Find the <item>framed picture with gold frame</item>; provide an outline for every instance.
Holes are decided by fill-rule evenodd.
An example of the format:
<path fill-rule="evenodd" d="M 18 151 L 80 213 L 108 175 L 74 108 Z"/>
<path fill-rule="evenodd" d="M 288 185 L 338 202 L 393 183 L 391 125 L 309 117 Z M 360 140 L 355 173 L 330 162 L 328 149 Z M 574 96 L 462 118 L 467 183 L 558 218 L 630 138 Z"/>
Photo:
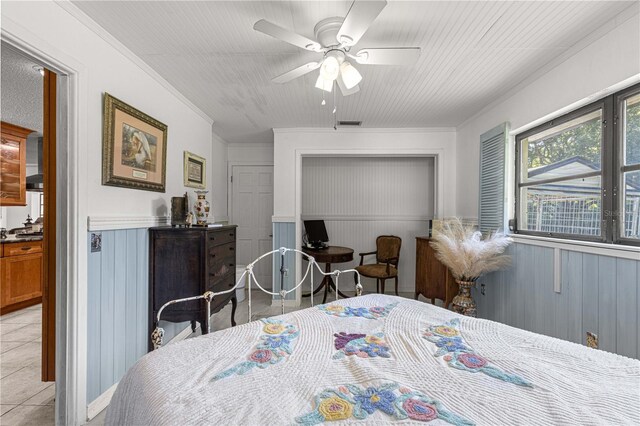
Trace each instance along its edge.
<path fill-rule="evenodd" d="M 190 187 L 202 189 L 206 189 L 206 159 L 184 150 L 184 185 Z"/>
<path fill-rule="evenodd" d="M 167 126 L 159 121 L 105 92 L 104 96 L 103 127 L 103 149 L 102 184 L 112 186 L 160 192 L 165 192 L 166 170 Z"/>

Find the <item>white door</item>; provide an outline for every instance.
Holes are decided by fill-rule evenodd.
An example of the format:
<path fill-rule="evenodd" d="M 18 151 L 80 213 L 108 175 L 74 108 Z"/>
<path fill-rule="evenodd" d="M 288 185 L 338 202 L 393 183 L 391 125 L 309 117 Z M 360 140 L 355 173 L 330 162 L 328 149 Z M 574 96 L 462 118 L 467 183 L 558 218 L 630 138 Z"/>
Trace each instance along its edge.
<path fill-rule="evenodd" d="M 261 255 L 272 250 L 273 183 L 273 166 L 232 166 L 232 222 L 237 225 L 237 265 L 247 265 Z M 254 267 L 255 277 L 263 288 L 272 288 L 272 258 L 266 258 Z"/>

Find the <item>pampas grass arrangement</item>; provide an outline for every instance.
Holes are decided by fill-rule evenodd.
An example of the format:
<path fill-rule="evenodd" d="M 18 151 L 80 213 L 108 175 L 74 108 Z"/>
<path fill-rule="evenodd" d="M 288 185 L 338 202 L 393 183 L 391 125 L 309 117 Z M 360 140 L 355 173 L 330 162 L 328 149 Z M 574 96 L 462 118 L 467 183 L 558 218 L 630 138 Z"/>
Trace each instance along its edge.
<path fill-rule="evenodd" d="M 441 231 L 432 237 L 432 246 L 436 252 L 436 256 L 442 263 L 448 267 L 456 280 L 467 282 L 475 282 L 481 275 L 502 269 L 510 265 L 511 257 L 503 254 L 506 248 L 514 241 L 504 234 L 496 232 L 483 239 L 481 233 L 472 226 L 463 224 L 459 218 L 445 221 Z"/>

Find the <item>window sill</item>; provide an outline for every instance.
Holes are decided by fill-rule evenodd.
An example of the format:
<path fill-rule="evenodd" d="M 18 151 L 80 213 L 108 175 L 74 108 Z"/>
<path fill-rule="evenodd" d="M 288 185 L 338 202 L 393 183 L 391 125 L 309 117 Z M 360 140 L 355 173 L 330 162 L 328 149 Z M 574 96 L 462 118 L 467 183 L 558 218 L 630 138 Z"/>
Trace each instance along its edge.
<path fill-rule="evenodd" d="M 508 234 L 517 243 L 541 246 L 545 247 L 558 248 L 564 250 L 575 251 L 600 255 L 635 260 L 640 260 L 640 247 L 636 246 L 575 240 L 517 234 Z"/>

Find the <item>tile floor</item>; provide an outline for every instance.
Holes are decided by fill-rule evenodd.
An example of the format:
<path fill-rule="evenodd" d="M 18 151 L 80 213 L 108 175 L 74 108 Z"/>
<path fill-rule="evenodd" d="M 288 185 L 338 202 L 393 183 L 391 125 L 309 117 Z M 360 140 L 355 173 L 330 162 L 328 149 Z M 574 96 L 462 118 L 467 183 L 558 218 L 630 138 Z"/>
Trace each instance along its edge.
<path fill-rule="evenodd" d="M 54 405 L 55 383 L 41 381 L 41 304 L 1 316 L 0 325 L 0 424 L 4 426 L 17 425 L 54 425 Z"/>
<path fill-rule="evenodd" d="M 1 392 L 0 397 L 1 407 L 0 426 L 18 425 L 35 425 L 42 426 L 54 424 L 54 384 L 40 382 L 40 342 L 41 306 L 39 305 L 0 317 L 1 353 Z M 271 296 L 256 290 L 252 295 L 252 320 L 281 314 L 281 306 L 271 306 Z M 230 318 L 231 304 L 213 316 L 211 324 L 212 330 L 219 330 L 231 327 Z M 241 324 L 248 322 L 248 298 L 239 303 L 236 313 L 236 323 Z M 104 425 L 106 411 L 105 409 L 87 424 L 92 426 Z M 311 306 L 310 298 L 303 298 L 301 306 L 297 308 L 285 307 L 285 313 Z M 322 303 L 321 297 L 314 297 L 314 304 Z M 413 293 L 401 293 L 400 296 L 411 298 Z M 334 300 L 334 295 L 330 293 L 328 301 Z M 188 337 L 195 337 L 200 334 L 199 331 Z"/>

